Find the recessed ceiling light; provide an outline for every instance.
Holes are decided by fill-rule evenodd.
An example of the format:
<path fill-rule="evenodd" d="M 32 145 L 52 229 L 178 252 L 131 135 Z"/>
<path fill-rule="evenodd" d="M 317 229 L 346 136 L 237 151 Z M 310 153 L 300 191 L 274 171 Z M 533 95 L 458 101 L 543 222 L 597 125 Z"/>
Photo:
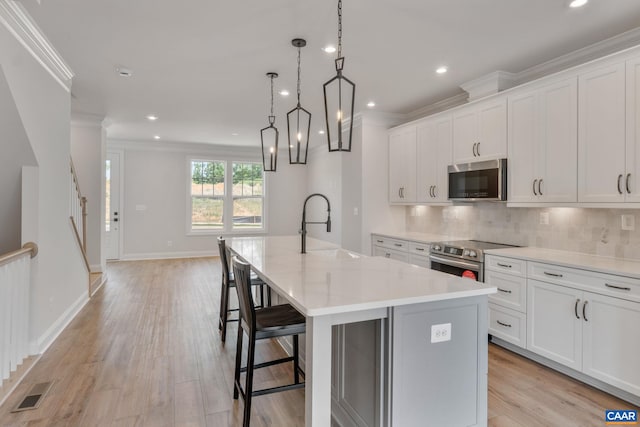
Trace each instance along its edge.
<path fill-rule="evenodd" d="M 232 136 L 237 136 L 240 134 L 236 133 L 232 133 Z"/>
<path fill-rule="evenodd" d="M 131 77 L 133 73 L 132 70 L 124 67 L 117 67 L 116 70 L 119 76 L 124 77 Z"/>
<path fill-rule="evenodd" d="M 584 6 L 588 1 L 589 0 L 572 0 L 569 5 L 572 8 L 576 8 Z"/>
<path fill-rule="evenodd" d="M 146 118 L 150 121 L 154 121 L 158 120 L 158 116 L 151 114 L 149 115 L 147 115 Z"/>
<path fill-rule="evenodd" d="M 444 66 L 442 66 L 436 69 L 436 73 L 440 74 L 444 74 L 447 73 L 448 69 L 448 67 Z"/>
<path fill-rule="evenodd" d="M 322 135 L 326 133 L 325 132 L 324 130 L 319 130 L 318 133 Z"/>
<path fill-rule="evenodd" d="M 321 49 L 327 53 L 333 53 L 337 50 L 336 49 L 334 46 L 330 45 L 327 46 Z"/>
<path fill-rule="evenodd" d="M 281 96 L 285 96 L 283 97 L 289 96 L 290 92 L 286 90 L 282 90 L 279 92 Z"/>
<path fill-rule="evenodd" d="M 162 138 L 158 135 L 155 135 L 153 138 L 156 140 L 158 140 Z"/>
<path fill-rule="evenodd" d="M 367 107 L 371 108 L 375 107 L 376 103 L 375 105 L 375 102 L 371 101 L 367 103 Z"/>

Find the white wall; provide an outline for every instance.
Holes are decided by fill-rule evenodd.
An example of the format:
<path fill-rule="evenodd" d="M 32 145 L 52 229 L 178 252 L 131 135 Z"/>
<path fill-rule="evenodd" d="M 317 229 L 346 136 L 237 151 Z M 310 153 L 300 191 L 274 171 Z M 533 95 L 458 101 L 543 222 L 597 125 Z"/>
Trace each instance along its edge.
<path fill-rule="evenodd" d="M 338 244 L 342 244 L 342 157 L 350 153 L 333 152 L 329 153 L 325 144 L 309 149 L 307 169 L 307 196 L 314 193 L 324 194 L 329 200 L 331 204 L 332 229 L 330 233 L 326 233 L 326 227 L 312 224 L 307 226 L 308 236 L 332 242 Z M 327 217 L 327 208 L 326 203 L 321 197 L 315 197 L 307 203 L 307 221 L 325 221 Z M 303 204 L 301 203 L 295 208 L 301 215 Z M 300 215 L 298 222 L 302 219 Z"/>
<path fill-rule="evenodd" d="M 31 291 L 30 334 L 32 341 L 32 353 L 40 352 L 57 334 L 75 312 L 87 299 L 88 276 L 83 263 L 80 251 L 74 239 L 69 219 L 70 194 L 69 173 L 70 143 L 70 94 L 22 45 L 6 27 L 0 26 L 0 62 L 39 168 L 38 173 L 38 227 L 36 242 L 41 250 L 34 260 L 34 271 Z"/>
<path fill-rule="evenodd" d="M 232 149 L 201 144 L 178 143 L 170 144 L 112 141 L 108 141 L 107 149 L 117 149 L 125 151 L 122 161 L 123 198 L 121 224 L 123 239 L 123 259 L 135 259 L 209 255 L 217 254 L 217 235 L 187 235 L 187 198 L 188 158 L 261 161 L 259 149 Z M 280 160 L 277 173 L 266 173 L 266 219 L 269 234 L 296 234 L 299 227 L 299 211 L 296 207 L 301 206 L 306 184 L 306 175 L 303 167 Z M 143 205 L 145 210 L 136 210 L 138 205 Z M 287 153 L 281 152 L 282 160 Z"/>
<path fill-rule="evenodd" d="M 22 166 L 36 166 L 36 161 L 3 71 L 0 65 L 0 128 L 2 137 L 0 143 L 0 254 L 19 249 L 21 245 L 21 176 Z"/>
<path fill-rule="evenodd" d="M 104 166 L 102 132 L 102 118 L 96 117 L 73 116 L 71 126 L 71 154 L 77 174 L 82 195 L 87 198 L 87 254 L 92 271 L 103 272 L 101 230 L 104 224 L 104 201 L 102 183 L 102 178 Z"/>

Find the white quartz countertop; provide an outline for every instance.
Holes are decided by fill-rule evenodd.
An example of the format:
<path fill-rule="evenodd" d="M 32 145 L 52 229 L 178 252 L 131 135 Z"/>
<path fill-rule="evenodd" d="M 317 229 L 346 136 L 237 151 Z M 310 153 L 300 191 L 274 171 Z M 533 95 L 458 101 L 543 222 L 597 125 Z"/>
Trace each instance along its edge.
<path fill-rule="evenodd" d="M 640 278 L 640 262 L 631 260 L 593 255 L 575 252 L 532 247 L 523 247 L 521 248 L 514 248 L 494 249 L 485 251 L 486 254 L 523 259 L 530 261 L 544 262 L 567 267 L 582 269 L 604 273 L 613 274 L 636 278 Z"/>
<path fill-rule="evenodd" d="M 453 240 L 467 240 L 465 237 L 433 234 L 426 233 L 402 231 L 376 231 L 371 233 L 373 235 L 377 235 L 392 238 L 411 241 L 421 243 L 429 243 L 446 241 Z"/>
<path fill-rule="evenodd" d="M 333 244 L 311 238 L 307 238 L 307 254 L 300 254 L 300 236 L 260 236 L 256 237 L 236 237 L 228 239 L 227 244 L 229 248 L 250 263 L 257 274 L 306 316 L 316 316 L 452 299 L 485 295 L 497 292 L 496 288 L 475 281 L 381 257 L 369 257 L 342 249 Z"/>

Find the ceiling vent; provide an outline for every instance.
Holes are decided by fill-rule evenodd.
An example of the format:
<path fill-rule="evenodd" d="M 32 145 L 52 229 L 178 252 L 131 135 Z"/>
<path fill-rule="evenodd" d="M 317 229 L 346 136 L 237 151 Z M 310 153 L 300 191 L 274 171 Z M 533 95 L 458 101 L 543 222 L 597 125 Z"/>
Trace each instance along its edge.
<path fill-rule="evenodd" d="M 491 95 L 510 88 L 516 85 L 516 75 L 514 74 L 502 71 L 497 71 L 487 75 L 462 84 L 459 86 L 468 93 L 468 100 L 471 101 Z"/>

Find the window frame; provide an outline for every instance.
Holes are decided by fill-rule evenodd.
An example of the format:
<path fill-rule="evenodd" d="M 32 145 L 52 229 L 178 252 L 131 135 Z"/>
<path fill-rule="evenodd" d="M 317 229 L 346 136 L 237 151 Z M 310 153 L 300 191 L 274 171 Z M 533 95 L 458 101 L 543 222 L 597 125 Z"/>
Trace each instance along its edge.
<path fill-rule="evenodd" d="M 240 163 L 244 164 L 251 163 L 262 165 L 262 161 L 255 158 L 240 156 L 217 156 L 215 157 L 203 155 L 205 156 L 186 156 L 186 236 L 235 235 L 267 234 L 268 230 L 268 200 L 267 196 L 268 176 L 263 170 L 263 183 L 262 196 L 250 196 L 253 198 L 262 198 L 262 227 L 258 228 L 234 228 L 233 219 L 233 203 L 236 198 L 250 198 L 246 196 L 233 197 L 233 163 Z M 192 226 L 192 204 L 193 196 L 191 192 L 192 176 L 192 162 L 219 162 L 224 164 L 224 194 L 221 196 L 213 196 L 212 199 L 221 199 L 223 202 L 223 217 L 231 219 L 227 221 L 223 221 L 223 227 L 215 229 L 194 230 Z"/>

